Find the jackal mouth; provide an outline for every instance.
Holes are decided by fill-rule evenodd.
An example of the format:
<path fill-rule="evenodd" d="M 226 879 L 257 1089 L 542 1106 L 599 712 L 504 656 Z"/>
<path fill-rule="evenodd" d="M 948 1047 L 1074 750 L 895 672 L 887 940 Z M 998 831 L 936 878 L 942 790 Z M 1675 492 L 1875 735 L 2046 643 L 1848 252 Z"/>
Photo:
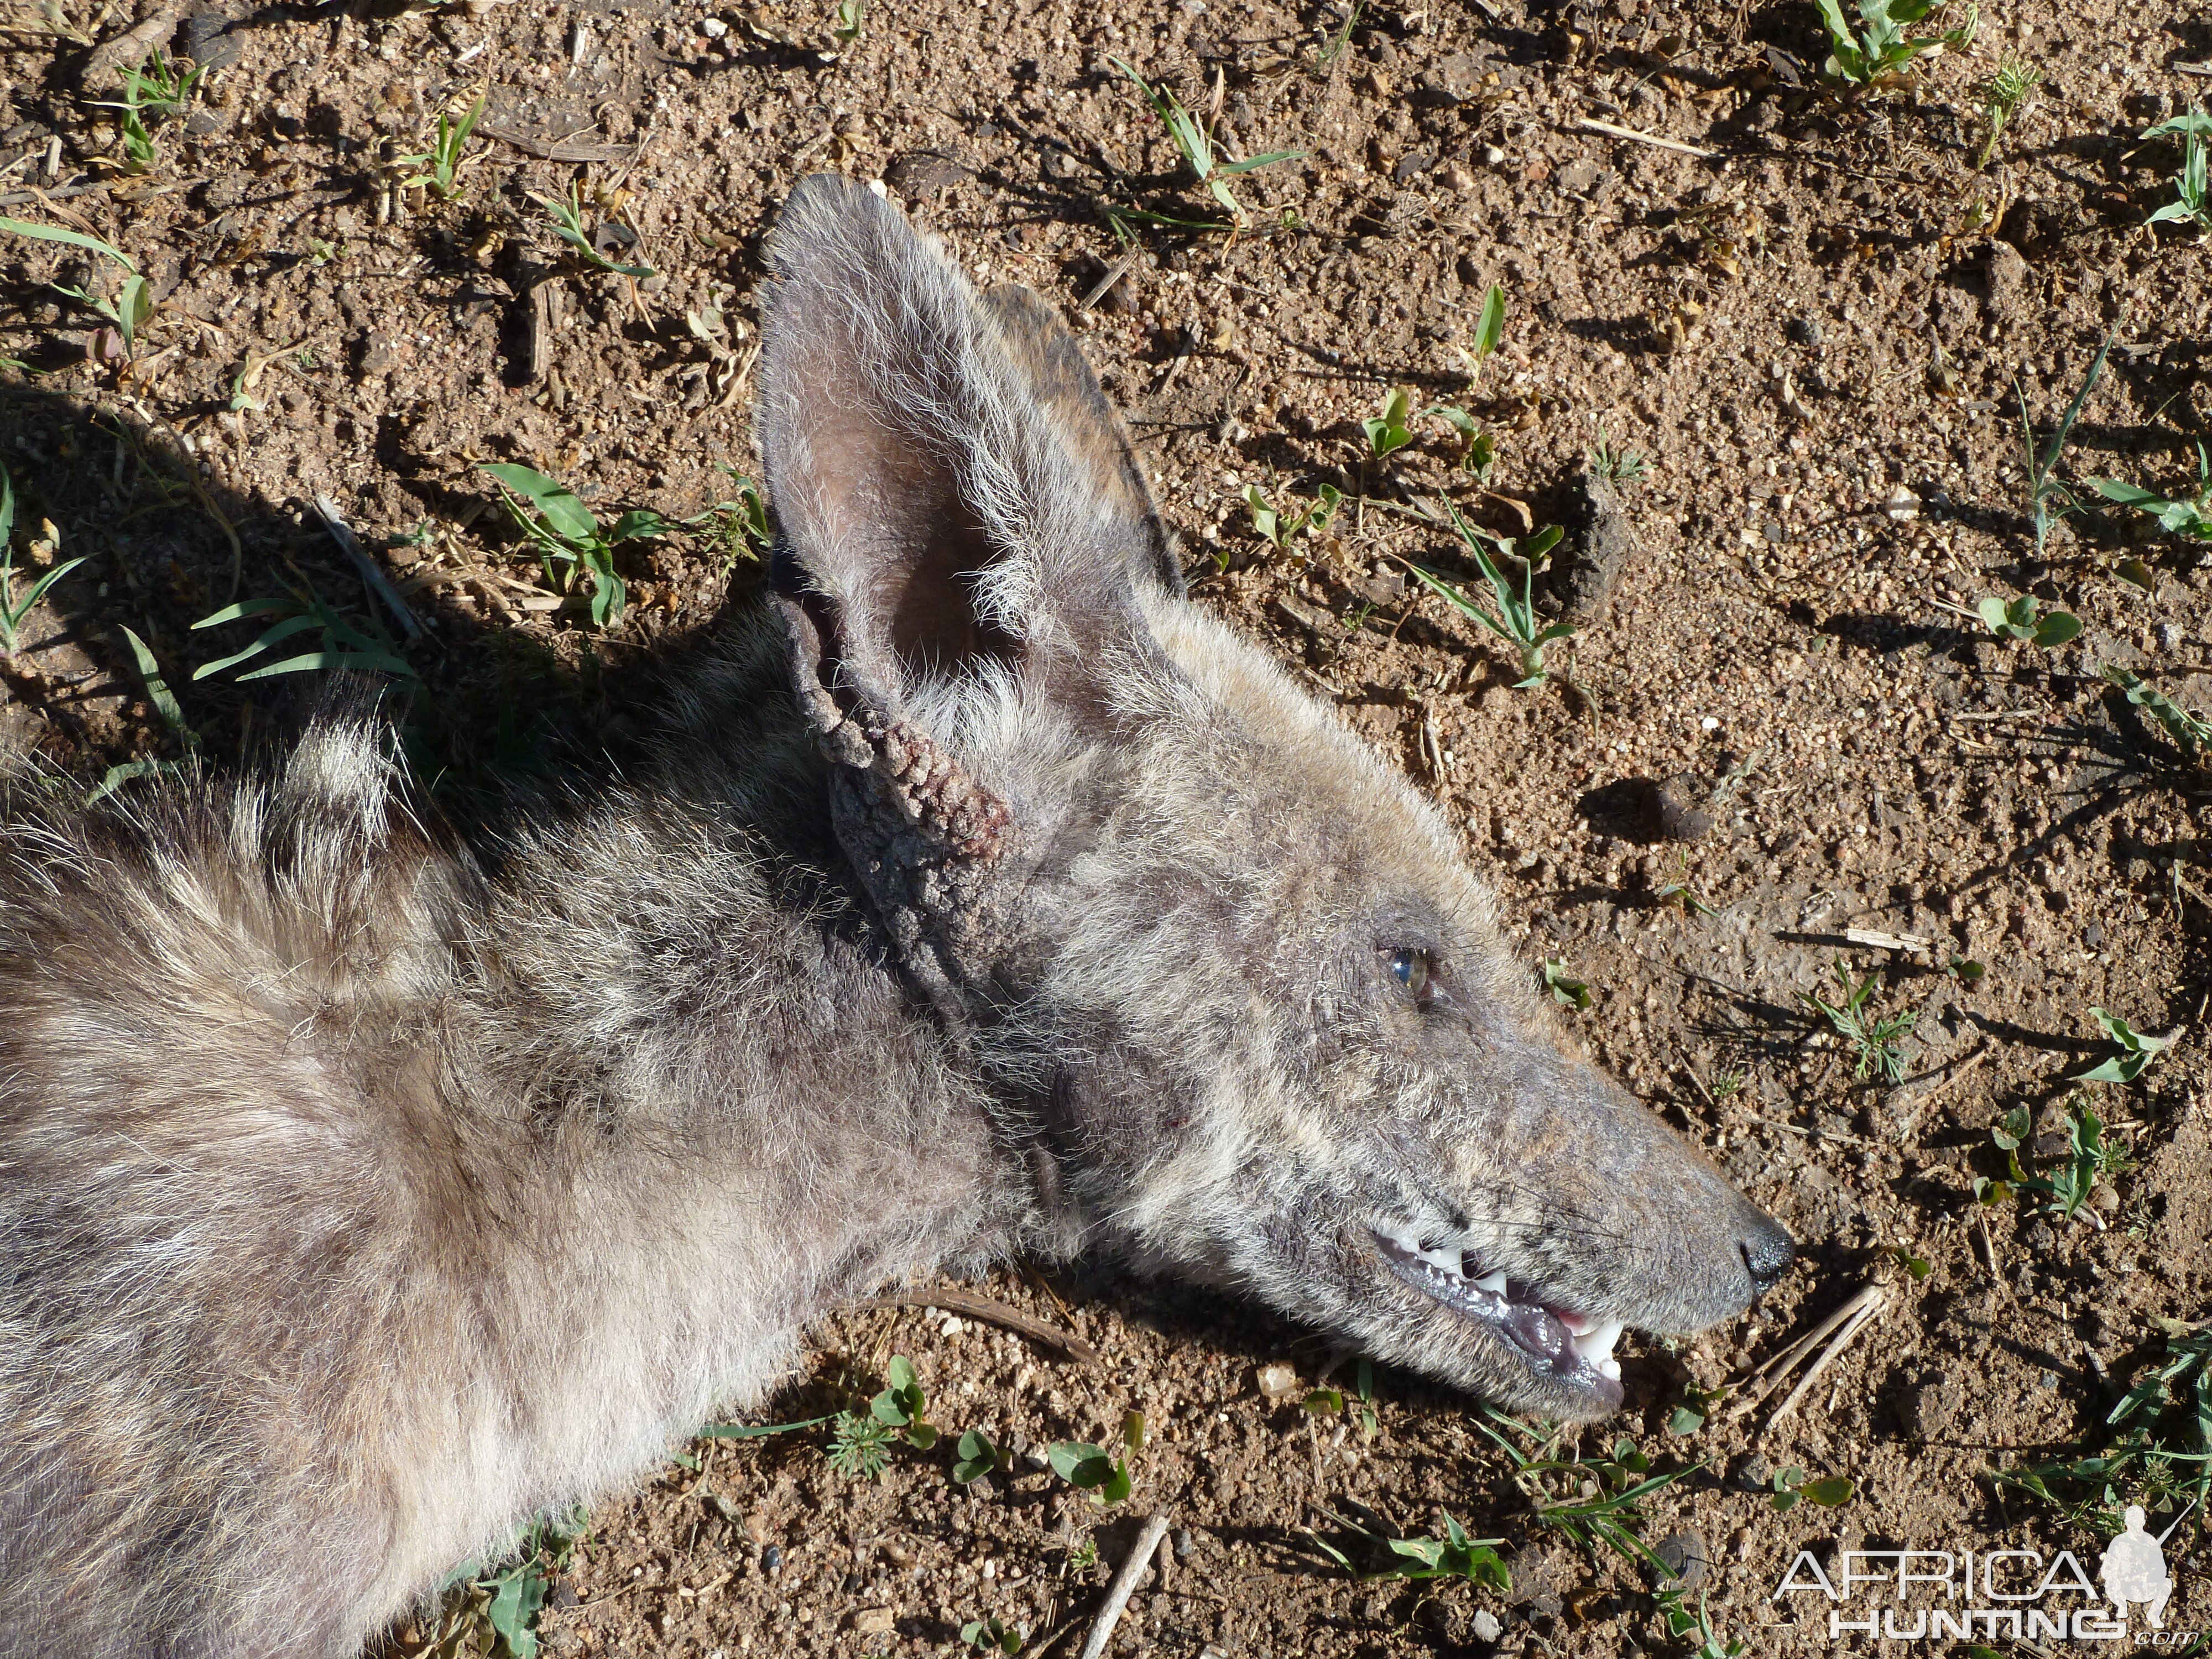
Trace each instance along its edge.
<path fill-rule="evenodd" d="M 1370 1228 L 1383 1261 L 1397 1278 L 1458 1316 L 1479 1322 L 1499 1336 L 1516 1358 L 1548 1381 L 1589 1392 L 1608 1407 L 1618 1407 L 1623 1397 L 1620 1368 L 1612 1351 L 1625 1326 L 1620 1320 L 1600 1320 L 1555 1304 L 1537 1285 L 1509 1278 L 1502 1268 L 1486 1272 L 1464 1250 L 1430 1245 L 1407 1231 L 1389 1233 Z"/>

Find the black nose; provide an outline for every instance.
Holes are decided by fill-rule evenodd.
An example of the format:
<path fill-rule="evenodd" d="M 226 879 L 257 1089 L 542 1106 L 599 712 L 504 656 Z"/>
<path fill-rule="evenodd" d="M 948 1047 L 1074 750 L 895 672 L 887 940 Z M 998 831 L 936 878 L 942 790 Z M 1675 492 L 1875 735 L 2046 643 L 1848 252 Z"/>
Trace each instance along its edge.
<path fill-rule="evenodd" d="M 1794 1257 L 1794 1239 L 1785 1229 L 1762 1214 L 1747 1236 L 1740 1242 L 1740 1250 L 1757 1291 L 1762 1293 L 1771 1289 L 1788 1267 Z"/>

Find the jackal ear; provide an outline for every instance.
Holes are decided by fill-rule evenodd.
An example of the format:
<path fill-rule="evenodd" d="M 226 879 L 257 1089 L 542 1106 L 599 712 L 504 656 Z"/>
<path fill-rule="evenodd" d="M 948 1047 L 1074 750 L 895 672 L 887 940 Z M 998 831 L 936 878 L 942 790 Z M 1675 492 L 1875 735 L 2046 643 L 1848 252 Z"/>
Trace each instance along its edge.
<path fill-rule="evenodd" d="M 930 683 L 998 666 L 1054 685 L 1141 626 L 1136 582 L 1164 580 L 1164 538 L 1126 443 L 1079 356 L 1035 298 L 985 304 L 947 256 L 872 190 L 828 173 L 802 180 L 786 204 L 768 247 L 773 279 L 764 298 L 758 424 L 779 537 L 775 580 L 805 614 L 823 682 L 891 715 Z"/>

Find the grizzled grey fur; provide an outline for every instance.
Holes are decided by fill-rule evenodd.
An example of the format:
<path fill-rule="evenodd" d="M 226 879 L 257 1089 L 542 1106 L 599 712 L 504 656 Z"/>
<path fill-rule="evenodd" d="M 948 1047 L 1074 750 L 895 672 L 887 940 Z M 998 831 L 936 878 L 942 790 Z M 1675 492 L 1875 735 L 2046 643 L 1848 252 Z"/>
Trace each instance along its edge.
<path fill-rule="evenodd" d="M 984 296 L 875 194 L 819 177 L 794 193 L 772 243 L 759 422 L 780 534 L 774 581 L 672 725 L 658 771 L 584 804 L 528 817 L 481 860 L 417 820 L 373 720 L 325 717 L 268 779 L 178 782 L 88 811 L 15 807 L 0 891 L 0 1650 L 12 1656 L 341 1656 L 532 1512 L 619 1487 L 720 1402 L 757 1399 L 812 1316 L 887 1282 L 1028 1252 L 1106 1251 L 1141 1269 L 1218 1285 L 1522 1410 L 1588 1419 L 1617 1404 L 1616 1323 L 1689 1332 L 1736 1312 L 1788 1259 L 1788 1239 L 1661 1124 L 1562 1046 L 1437 813 L 1262 655 L 1191 604 L 1125 434 L 1052 312 L 1018 289 Z"/>

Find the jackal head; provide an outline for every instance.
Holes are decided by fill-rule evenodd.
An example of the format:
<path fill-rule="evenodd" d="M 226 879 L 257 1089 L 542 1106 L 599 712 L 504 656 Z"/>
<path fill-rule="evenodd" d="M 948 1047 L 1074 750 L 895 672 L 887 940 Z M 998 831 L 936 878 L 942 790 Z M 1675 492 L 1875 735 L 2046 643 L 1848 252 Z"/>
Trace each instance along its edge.
<path fill-rule="evenodd" d="M 867 188 L 817 176 L 793 192 L 771 241 L 758 420 L 779 535 L 775 571 L 799 693 L 830 758 L 836 833 L 908 975 L 970 1048 L 996 1093 L 1001 1130 L 1035 1185 L 1036 1244 L 1103 1244 L 1147 1269 L 1218 1285 L 1513 1407 L 1571 1419 L 1601 1416 L 1622 1400 L 1613 1345 L 1625 1326 L 1691 1332 L 1738 1311 L 1787 1264 L 1791 1241 L 1687 1145 L 1562 1044 L 1438 813 L 1265 658 L 1189 603 L 1139 463 L 1068 333 L 1026 289 L 977 294 L 940 249 Z"/>

